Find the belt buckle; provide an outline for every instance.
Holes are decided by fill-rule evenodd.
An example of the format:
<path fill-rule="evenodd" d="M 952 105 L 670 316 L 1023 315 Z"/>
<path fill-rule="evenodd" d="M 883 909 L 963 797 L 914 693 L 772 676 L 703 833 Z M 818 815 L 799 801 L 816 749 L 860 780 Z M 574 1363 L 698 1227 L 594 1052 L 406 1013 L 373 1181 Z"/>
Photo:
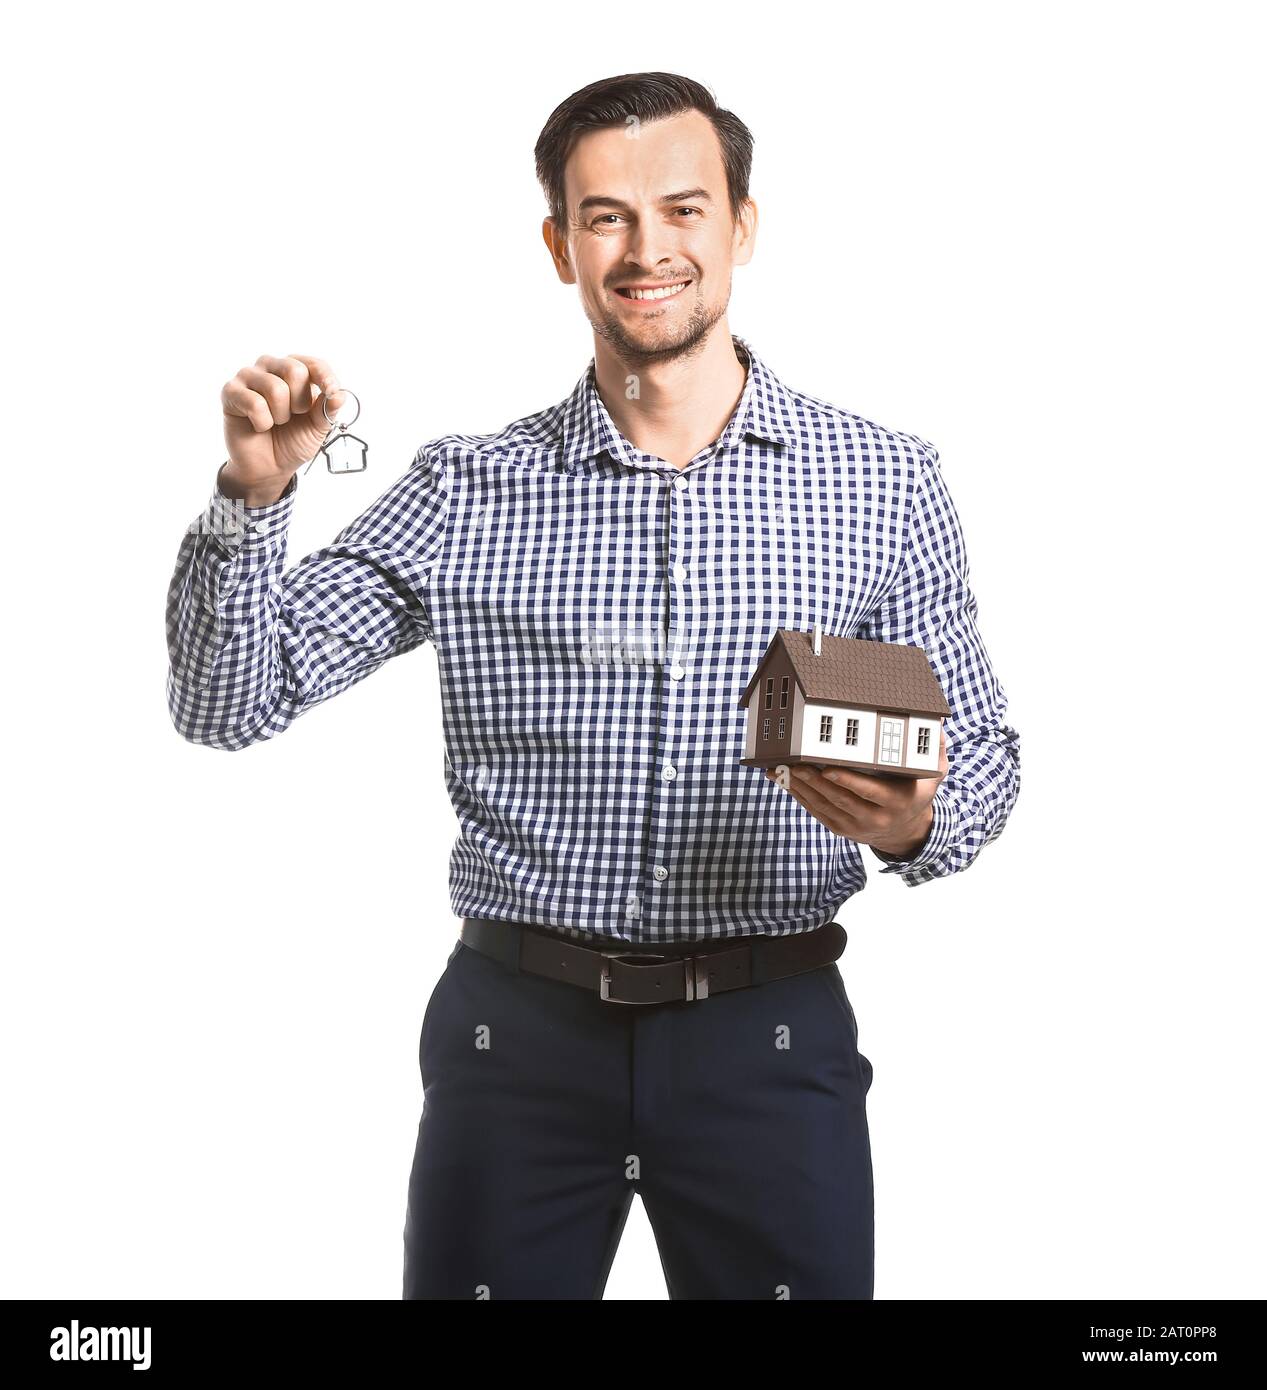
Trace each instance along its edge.
<path fill-rule="evenodd" d="M 709 993 L 709 981 L 705 955 L 686 955 L 675 957 L 661 953 L 601 951 L 599 995 L 603 1001 L 632 1004 L 643 1003 L 653 1004 L 660 1001 L 612 1000 L 610 994 L 610 960 L 650 960 L 667 961 L 671 959 L 681 959 L 685 973 L 685 1001 L 696 1001 L 706 999 Z"/>

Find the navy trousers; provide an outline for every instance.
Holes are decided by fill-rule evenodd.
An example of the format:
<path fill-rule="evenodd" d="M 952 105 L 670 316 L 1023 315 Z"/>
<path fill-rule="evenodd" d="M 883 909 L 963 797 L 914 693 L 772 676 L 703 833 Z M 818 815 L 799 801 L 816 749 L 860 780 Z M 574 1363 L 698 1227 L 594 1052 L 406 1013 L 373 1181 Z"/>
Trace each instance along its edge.
<path fill-rule="evenodd" d="M 625 1006 L 572 985 L 520 971 L 458 942 L 426 1005 L 419 1047 L 423 1103 L 410 1179 L 404 1233 L 404 1299 L 601 1299 L 635 1191 L 645 1205 L 671 1299 L 872 1299 L 874 1262 L 873 1178 L 865 1104 L 873 1067 L 858 1049 L 858 1029 L 837 964 L 690 1002 Z"/>

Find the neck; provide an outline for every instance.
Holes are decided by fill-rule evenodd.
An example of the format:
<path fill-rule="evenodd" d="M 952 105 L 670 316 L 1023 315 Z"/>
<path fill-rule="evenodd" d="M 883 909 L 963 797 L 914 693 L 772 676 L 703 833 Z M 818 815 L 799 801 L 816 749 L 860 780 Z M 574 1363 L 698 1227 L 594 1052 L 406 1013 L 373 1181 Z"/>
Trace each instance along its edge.
<path fill-rule="evenodd" d="M 698 351 L 666 361 L 631 365 L 619 357 L 605 339 L 595 338 L 595 386 L 616 427 L 636 448 L 683 469 L 701 449 L 715 441 L 730 420 L 746 384 L 746 369 L 740 361 L 723 315 Z M 630 399 L 631 377 L 636 378 L 637 395 Z"/>

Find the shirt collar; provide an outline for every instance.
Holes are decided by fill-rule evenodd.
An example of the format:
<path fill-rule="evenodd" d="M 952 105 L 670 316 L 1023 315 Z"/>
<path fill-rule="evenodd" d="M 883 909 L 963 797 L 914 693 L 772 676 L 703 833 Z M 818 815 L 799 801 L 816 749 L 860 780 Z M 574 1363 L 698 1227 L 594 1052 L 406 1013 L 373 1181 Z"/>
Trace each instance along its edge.
<path fill-rule="evenodd" d="M 782 447 L 794 444 L 795 436 L 791 423 L 796 415 L 786 389 L 745 339 L 732 334 L 740 360 L 747 359 L 748 369 L 744 390 L 729 422 L 716 444 L 718 452 L 737 445 L 750 436 Z M 563 407 L 560 435 L 561 456 L 565 466 L 577 466 L 605 453 L 618 460 L 630 461 L 629 453 L 633 446 L 620 434 L 595 386 L 595 362 L 593 358 Z"/>

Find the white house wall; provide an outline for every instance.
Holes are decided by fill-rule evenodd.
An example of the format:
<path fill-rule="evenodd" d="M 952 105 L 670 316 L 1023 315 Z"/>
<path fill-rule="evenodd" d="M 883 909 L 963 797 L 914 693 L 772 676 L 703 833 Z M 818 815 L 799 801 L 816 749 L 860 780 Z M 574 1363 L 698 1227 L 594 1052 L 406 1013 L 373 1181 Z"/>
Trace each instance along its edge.
<path fill-rule="evenodd" d="M 874 711 L 849 709 L 842 706 L 806 702 L 799 755 L 806 758 L 824 757 L 871 764 L 875 745 L 877 716 Z M 853 747 L 845 743 L 846 718 L 857 718 L 859 722 L 858 744 Z M 825 744 L 819 738 L 820 722 L 823 715 L 832 716 L 832 740 Z"/>
<path fill-rule="evenodd" d="M 940 747 L 940 721 L 934 718 L 910 716 L 907 734 L 907 742 L 905 766 L 909 768 L 936 771 L 939 763 Z M 929 753 L 921 755 L 915 751 L 918 745 L 918 732 L 921 727 L 929 729 Z"/>
<path fill-rule="evenodd" d="M 874 711 L 850 709 L 842 706 L 806 702 L 799 755 L 811 759 L 817 756 L 871 764 L 876 747 L 877 715 Z M 906 758 L 902 766 L 913 769 L 937 771 L 939 759 L 940 721 L 921 716 L 909 716 L 906 720 Z M 858 743 L 854 747 L 845 744 L 845 720 L 856 717 L 859 721 Z M 916 754 L 918 729 L 926 726 L 930 732 L 930 752 L 924 755 Z M 832 717 L 832 740 L 824 744 L 819 738 L 820 720 L 824 714 Z"/>

